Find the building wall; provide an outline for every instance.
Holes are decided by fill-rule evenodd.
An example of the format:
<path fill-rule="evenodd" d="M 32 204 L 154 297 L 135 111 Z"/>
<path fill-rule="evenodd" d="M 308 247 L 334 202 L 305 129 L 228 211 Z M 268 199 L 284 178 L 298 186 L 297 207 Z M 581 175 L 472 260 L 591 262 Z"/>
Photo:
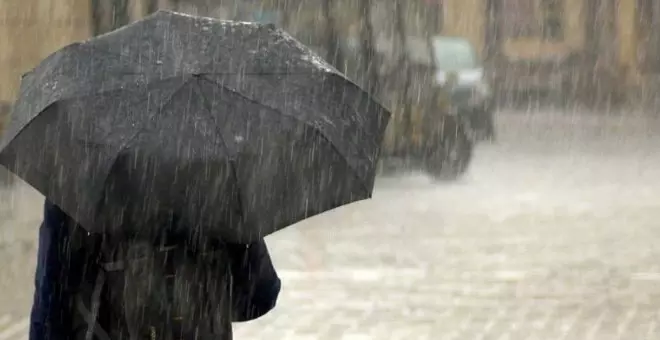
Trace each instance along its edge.
<path fill-rule="evenodd" d="M 562 41 L 545 41 L 538 37 L 505 37 L 502 48 L 505 56 L 512 58 L 527 58 L 532 59 L 551 54 L 561 54 L 580 49 L 584 46 L 585 38 L 584 20 L 585 16 L 584 9 L 584 0 L 564 0 L 564 14 L 563 21 L 565 37 Z M 485 46 L 485 36 L 487 20 L 486 15 L 486 0 L 445 0 L 445 20 L 442 33 L 446 35 L 462 36 L 470 40 L 478 49 L 483 57 Z"/>
<path fill-rule="evenodd" d="M 625 73 L 625 87 L 627 96 L 630 104 L 655 107 L 660 103 L 660 99 L 657 94 L 660 90 L 660 74 L 657 67 L 651 67 L 645 66 L 643 60 L 646 49 L 656 48 L 647 42 L 640 31 L 641 25 L 640 11 L 644 11 L 645 9 L 637 7 L 641 4 L 636 0 L 618 0 L 619 15 L 617 19 L 617 29 L 620 43 L 619 48 L 620 60 L 620 66 Z M 648 34 L 660 34 L 656 28 L 651 27 Z"/>
<path fill-rule="evenodd" d="M 584 0 L 564 0 L 564 14 L 562 23 L 564 27 L 564 39 L 557 41 L 545 41 L 539 37 L 505 37 L 503 44 L 503 52 L 506 57 L 514 59 L 534 59 L 549 55 L 559 55 L 569 53 L 582 48 L 585 41 L 585 35 L 584 22 L 585 24 Z"/>
<path fill-rule="evenodd" d="M 476 48 L 480 56 L 484 56 L 485 39 L 486 11 L 486 0 L 444 0 L 445 8 L 444 23 L 442 31 L 442 35 L 456 36 L 460 36 L 469 40 Z"/>
<path fill-rule="evenodd" d="M 0 0 L 0 101 L 13 101 L 17 95 L 21 75 L 34 67 L 43 59 L 60 48 L 74 41 L 87 38 L 90 33 L 90 19 L 89 0 Z"/>
<path fill-rule="evenodd" d="M 58 49 L 72 42 L 89 38 L 91 31 L 90 0 L 0 0 L 0 101 L 13 101 L 17 94 L 20 82 L 20 76 L 35 66 L 43 59 Z M 564 41 L 553 42 L 543 41 L 539 38 L 505 38 L 503 46 L 504 55 L 513 58 L 536 58 L 553 53 L 559 54 L 581 49 L 585 44 L 585 0 L 564 0 L 565 11 L 564 24 L 566 33 Z M 636 0 L 617 0 L 616 31 L 616 55 L 617 65 L 625 75 L 626 86 L 636 90 L 644 87 L 647 77 L 640 70 L 638 59 L 639 38 L 636 29 L 637 18 L 636 7 Z M 445 13 L 442 34 L 466 37 L 476 46 L 479 53 L 483 56 L 485 43 L 486 9 L 486 0 L 445 0 Z M 147 0 L 130 0 L 130 16 L 133 21 L 147 14 Z M 158 0 L 160 9 L 170 7 L 170 0 Z"/>
<path fill-rule="evenodd" d="M 73 42 L 89 38 L 92 32 L 90 0 L 0 0 L 0 101 L 12 101 L 17 97 L 21 75 L 33 68 L 42 60 L 59 49 Z M 147 14 L 147 0 L 129 0 L 129 13 L 132 22 Z M 168 8 L 169 0 L 158 0 L 160 8 Z"/>
<path fill-rule="evenodd" d="M 630 86 L 640 85 L 642 79 L 641 74 L 639 70 L 638 55 L 637 55 L 639 39 L 636 27 L 637 19 L 636 0 L 619 0 L 619 9 L 617 19 L 617 31 L 619 38 L 619 57 L 620 66 L 624 68 L 626 72 L 626 80 Z"/>

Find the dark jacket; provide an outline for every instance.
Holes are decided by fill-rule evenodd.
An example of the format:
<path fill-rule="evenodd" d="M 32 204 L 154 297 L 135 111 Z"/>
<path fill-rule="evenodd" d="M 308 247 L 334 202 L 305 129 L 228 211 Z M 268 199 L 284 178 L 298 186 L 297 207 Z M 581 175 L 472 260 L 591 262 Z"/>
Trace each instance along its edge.
<path fill-rule="evenodd" d="M 66 226 L 70 218 L 55 205 L 46 201 L 44 212 L 44 220 L 40 228 L 37 269 L 35 275 L 35 293 L 31 316 L 30 340 L 58 339 L 63 340 L 70 338 L 72 331 L 70 327 L 72 318 L 71 311 L 71 297 L 80 281 L 84 276 L 83 272 L 87 261 L 94 254 L 86 254 L 78 250 L 71 250 L 72 236 Z M 233 320 L 238 322 L 256 319 L 274 308 L 280 289 L 280 281 L 273 266 L 264 240 L 247 246 L 234 244 L 228 245 L 232 272 Z"/>

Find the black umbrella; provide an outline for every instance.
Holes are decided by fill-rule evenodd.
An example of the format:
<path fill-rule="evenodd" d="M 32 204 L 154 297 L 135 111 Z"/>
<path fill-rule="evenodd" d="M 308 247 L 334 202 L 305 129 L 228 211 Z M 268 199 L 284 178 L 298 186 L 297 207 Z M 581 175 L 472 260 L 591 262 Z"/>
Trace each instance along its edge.
<path fill-rule="evenodd" d="M 120 227 L 127 232 L 146 232 L 138 227 L 168 214 L 175 214 L 200 235 L 217 237 L 236 242 L 250 242 L 310 216 L 371 196 L 381 140 L 390 114 L 358 87 L 286 33 L 270 25 L 230 22 L 161 11 L 133 24 L 85 42 L 70 45 L 52 55 L 24 77 L 10 123 L 0 147 L 0 163 L 32 185 L 91 232 Z"/>

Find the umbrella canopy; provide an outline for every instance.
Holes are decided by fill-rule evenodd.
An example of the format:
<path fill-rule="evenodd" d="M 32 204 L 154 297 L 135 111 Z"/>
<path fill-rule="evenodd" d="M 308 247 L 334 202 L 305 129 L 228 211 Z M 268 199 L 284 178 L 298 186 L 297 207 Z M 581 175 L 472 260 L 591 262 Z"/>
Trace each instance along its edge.
<path fill-rule="evenodd" d="M 89 231 L 117 231 L 146 233 L 144 225 L 173 213 L 193 227 L 196 235 L 216 237 L 235 242 L 250 242 L 313 215 L 371 196 L 381 140 L 390 114 L 370 96 L 289 35 L 269 25 L 224 21 L 161 11 L 113 32 L 80 43 L 72 44 L 55 53 L 22 78 L 20 94 L 0 148 L 0 163 L 48 197 Z"/>

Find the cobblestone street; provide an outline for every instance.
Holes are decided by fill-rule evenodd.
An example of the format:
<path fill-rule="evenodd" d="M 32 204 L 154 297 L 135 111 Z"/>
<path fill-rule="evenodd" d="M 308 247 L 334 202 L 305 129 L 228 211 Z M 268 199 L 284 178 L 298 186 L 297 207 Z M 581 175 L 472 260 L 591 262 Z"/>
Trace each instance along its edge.
<path fill-rule="evenodd" d="M 509 112 L 499 114 L 500 139 L 495 145 L 479 145 L 469 174 L 456 183 L 437 183 L 418 173 L 379 179 L 374 199 L 318 216 L 267 238 L 283 282 L 282 293 L 276 310 L 256 321 L 235 326 L 235 338 L 261 340 L 409 339 L 556 340 L 660 339 L 660 124 L 656 120 L 582 117 L 550 113 L 531 116 Z M 0 222 L 0 340 L 26 340 L 26 316 L 31 301 L 36 229 L 42 203 L 28 189 L 12 204 L 12 217 Z"/>

